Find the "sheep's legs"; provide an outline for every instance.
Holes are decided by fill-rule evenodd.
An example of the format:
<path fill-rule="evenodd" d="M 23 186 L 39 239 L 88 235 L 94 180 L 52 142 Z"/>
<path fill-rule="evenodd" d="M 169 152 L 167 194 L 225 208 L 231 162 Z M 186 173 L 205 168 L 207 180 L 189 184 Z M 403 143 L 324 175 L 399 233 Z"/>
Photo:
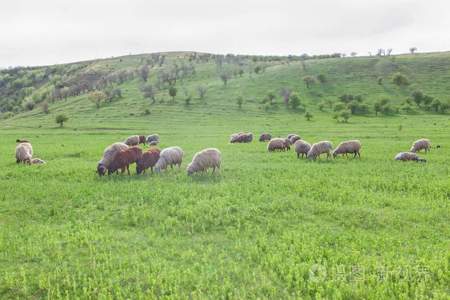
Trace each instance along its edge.
<path fill-rule="evenodd" d="M 130 176 L 129 165 L 126 166 L 126 167 L 128 175 Z"/>

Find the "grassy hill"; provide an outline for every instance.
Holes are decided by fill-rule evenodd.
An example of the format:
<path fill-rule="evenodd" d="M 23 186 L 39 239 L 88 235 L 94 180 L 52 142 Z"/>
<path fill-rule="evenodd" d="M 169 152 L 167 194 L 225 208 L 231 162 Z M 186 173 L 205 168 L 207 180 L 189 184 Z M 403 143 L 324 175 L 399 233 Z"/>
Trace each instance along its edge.
<path fill-rule="evenodd" d="M 398 109 L 415 90 L 443 102 L 449 99 L 450 53 L 376 57 L 308 59 L 301 62 L 296 59 L 259 57 L 232 58 L 220 68 L 215 57 L 192 59 L 192 53 L 169 53 L 161 67 L 152 55 L 131 56 L 58 66 L 33 68 L 20 71 L 21 77 L 55 68 L 46 79 L 37 75 L 32 92 L 19 101 L 34 99 L 49 102 L 49 113 L 44 113 L 38 100 L 33 109 L 6 115 L 0 122 L 0 260 L 0 299 L 52 298 L 110 299 L 139 298 L 203 299 L 208 298 L 300 298 L 375 299 L 394 298 L 445 299 L 449 298 L 450 274 L 449 179 L 450 120 L 448 114 L 432 112 L 423 102 L 408 113 Z M 121 175 L 98 178 L 95 169 L 105 147 L 132 134 L 156 133 L 161 135 L 161 148 L 178 144 L 185 152 L 183 167 L 158 174 L 136 175 L 132 166 L 132 176 Z M 267 153 L 266 143 L 228 144 L 228 136 L 236 131 L 269 132 L 278 137 L 296 132 L 309 142 L 329 139 L 335 147 L 342 140 L 360 139 L 363 145 L 361 159 L 341 158 L 312 161 L 297 159 L 294 151 Z M 95 82 L 99 90 L 108 91 L 111 87 L 101 84 L 102 78 L 119 73 L 127 80 L 112 83 L 112 88 L 121 90 L 122 96 L 97 107 L 89 98 L 91 90 L 63 99 L 53 99 L 55 87 L 63 89 Z M 184 168 L 196 152 L 207 147 L 218 147 L 223 155 L 221 174 L 207 174 L 188 177 Z M 430 153 L 419 153 L 428 163 L 404 163 L 392 160 L 396 153 L 408 150 L 412 142 L 421 137 L 430 138 L 434 146 Z M 33 144 L 35 155 L 47 161 L 45 165 L 16 165 L 14 155 L 16 138 L 29 138 Z M 369 106 L 368 113 L 352 115 L 347 123 L 333 120 L 336 107 L 355 102 Z M 176 64 L 190 74 L 176 80 L 177 95 L 174 103 L 168 93 L 169 84 L 157 84 Z M 146 62 L 149 66 L 149 82 L 156 90 L 156 104 L 142 95 L 140 72 Z M 296 109 L 285 105 L 278 91 L 287 87 L 299 96 L 302 106 Z M 389 99 L 390 110 L 375 117 L 374 104 L 381 99 Z M 316 77 L 325 74 L 325 83 L 315 83 L 308 89 L 303 80 L 306 75 Z M 19 96 L 20 90 L 3 89 L 1 102 Z M 407 77 L 409 85 L 397 86 L 391 80 L 397 72 Z M 66 114 L 70 120 L 61 128 L 54 122 L 57 114 Z M 346 104 L 338 98 L 343 95 L 363 96 Z M 235 73 L 225 86 L 218 75 Z M 207 88 L 205 99 L 200 99 L 197 91 L 199 85 Z M 266 99 L 270 92 L 276 96 L 271 106 Z M 304 116 L 305 110 L 314 114 L 310 122 Z M 240 95 L 245 100 L 240 109 L 236 102 Z M 258 66 L 265 71 L 255 73 Z M 189 69 L 192 62 L 195 74 Z"/>

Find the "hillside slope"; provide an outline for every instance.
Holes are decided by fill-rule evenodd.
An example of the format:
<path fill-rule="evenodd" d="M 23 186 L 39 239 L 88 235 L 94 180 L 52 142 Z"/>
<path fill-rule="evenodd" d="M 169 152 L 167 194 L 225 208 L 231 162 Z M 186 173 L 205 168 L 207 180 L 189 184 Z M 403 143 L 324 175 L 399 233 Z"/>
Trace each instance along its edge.
<path fill-rule="evenodd" d="M 343 109 L 352 109 L 350 101 L 338 99 L 343 95 L 360 96 L 351 102 L 356 104 L 356 113 L 373 115 L 375 102 L 385 99 L 386 113 L 448 112 L 450 96 L 450 53 L 440 53 L 379 57 L 308 59 L 304 60 L 284 58 L 233 56 L 223 56 L 186 52 L 174 53 L 139 55 L 45 67 L 10 69 L 0 71 L 0 107 L 4 125 L 22 125 L 24 118 L 29 125 L 54 126 L 55 115 L 63 113 L 69 117 L 72 124 L 82 125 L 87 118 L 92 123 L 115 125 L 114 119 L 127 117 L 133 121 L 144 121 L 150 117 L 160 116 L 164 118 L 174 114 L 189 112 L 193 116 L 205 114 L 226 115 L 243 113 L 260 115 L 285 112 L 301 114 L 305 111 L 329 113 Z M 96 90 L 107 92 L 119 88 L 123 97 L 101 102 L 98 109 L 89 98 L 89 94 Z M 301 104 L 297 109 L 285 105 L 280 90 L 287 89 L 299 96 Z M 155 101 L 145 98 L 141 90 L 144 85 L 151 85 L 155 95 Z M 420 91 L 423 101 L 418 106 L 411 96 L 416 91 Z M 408 82 L 394 85 L 393 78 L 399 74 Z M 169 94 L 170 87 L 176 87 L 176 96 L 172 99 Z M 201 86 L 206 92 L 204 99 L 200 99 L 198 90 Z M 143 80 L 143 68 L 148 68 L 148 81 Z M 242 109 L 238 109 L 237 100 L 241 96 L 243 101 Z M 311 82 L 309 89 L 305 83 L 305 78 L 309 78 Z M 273 95 L 272 105 L 268 99 L 269 94 Z M 48 105 L 48 114 L 41 108 Z M 227 80 L 226 86 L 221 78 Z M 342 102 L 344 107 L 337 105 Z"/>

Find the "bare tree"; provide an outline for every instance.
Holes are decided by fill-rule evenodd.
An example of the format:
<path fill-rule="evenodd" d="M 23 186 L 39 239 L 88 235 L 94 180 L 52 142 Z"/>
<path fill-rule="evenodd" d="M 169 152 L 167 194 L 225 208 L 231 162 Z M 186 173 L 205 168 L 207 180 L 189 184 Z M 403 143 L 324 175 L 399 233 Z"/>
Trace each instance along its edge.
<path fill-rule="evenodd" d="M 392 48 L 388 48 L 386 51 L 386 55 L 389 56 L 390 56 L 393 50 Z"/>
<path fill-rule="evenodd" d="M 352 52 L 349 54 L 353 57 L 354 57 L 358 54 L 356 52 Z"/>
<path fill-rule="evenodd" d="M 417 47 L 411 47 L 409 50 L 411 54 L 415 54 L 416 50 L 417 52 Z"/>

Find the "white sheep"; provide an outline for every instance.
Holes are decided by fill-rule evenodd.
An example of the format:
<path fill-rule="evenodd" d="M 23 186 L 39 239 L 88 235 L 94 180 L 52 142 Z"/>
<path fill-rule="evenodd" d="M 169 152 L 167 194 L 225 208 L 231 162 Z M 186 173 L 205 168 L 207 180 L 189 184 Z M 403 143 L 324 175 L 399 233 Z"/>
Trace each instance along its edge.
<path fill-rule="evenodd" d="M 396 160 L 405 161 L 413 161 L 422 162 L 426 162 L 426 160 L 424 159 L 419 158 L 419 157 L 416 153 L 410 152 L 401 152 L 397 154 L 394 159 Z"/>
<path fill-rule="evenodd" d="M 129 137 L 125 140 L 125 142 L 124 143 L 129 146 L 135 146 L 139 145 L 140 140 L 139 135 L 134 135 Z"/>
<path fill-rule="evenodd" d="M 214 173 L 216 168 L 220 169 L 221 161 L 221 153 L 218 149 L 214 148 L 208 148 L 196 153 L 193 158 L 191 163 L 187 167 L 187 171 L 188 175 L 192 175 L 194 173 L 207 171 L 207 169 L 212 168 Z"/>
<path fill-rule="evenodd" d="M 431 149 L 431 143 L 429 139 L 422 138 L 414 142 L 410 150 L 410 152 L 414 152 L 412 153 L 418 152 L 422 150 L 426 150 L 424 151 L 427 152 Z"/>
<path fill-rule="evenodd" d="M 31 160 L 31 164 L 45 164 L 47 163 L 43 160 L 39 158 L 34 158 Z"/>
<path fill-rule="evenodd" d="M 159 135 L 157 134 L 152 134 L 148 136 L 147 137 L 146 139 L 148 144 L 153 145 L 157 145 L 159 143 L 160 139 Z"/>
<path fill-rule="evenodd" d="M 348 154 L 349 153 L 354 154 L 354 157 L 358 156 L 359 158 L 360 156 L 361 142 L 358 140 L 348 140 L 350 141 L 345 141 L 340 143 L 333 152 L 333 157 L 335 157 L 338 155 Z"/>
<path fill-rule="evenodd" d="M 297 140 L 294 145 L 295 151 L 297 154 L 297 158 L 299 158 L 301 154 L 302 158 L 307 155 L 307 154 L 311 148 L 311 145 L 307 142 L 303 140 Z"/>
<path fill-rule="evenodd" d="M 101 176 L 105 175 L 111 162 L 113 161 L 115 155 L 122 150 L 129 148 L 126 144 L 119 142 L 117 142 L 107 147 L 104 151 L 102 159 L 98 162 L 97 171 L 97 173 Z"/>
<path fill-rule="evenodd" d="M 331 142 L 327 141 L 320 141 L 320 142 L 313 144 L 307 154 L 307 158 L 310 159 L 315 160 L 318 156 L 319 158 L 321 154 L 326 153 L 328 158 L 331 156 L 332 146 Z"/>
<path fill-rule="evenodd" d="M 15 151 L 16 155 L 16 162 L 19 163 L 21 162 L 30 164 L 33 154 L 33 149 L 31 144 L 27 142 L 23 142 L 25 143 L 19 143 L 16 147 Z"/>
<path fill-rule="evenodd" d="M 160 157 L 155 166 L 155 172 L 159 173 L 161 170 L 165 170 L 169 165 L 172 169 L 174 164 L 179 166 L 177 167 L 180 167 L 182 162 L 183 154 L 184 156 L 183 150 L 179 147 L 177 146 L 173 146 L 175 147 L 170 147 L 163 149 L 160 153 Z"/>

